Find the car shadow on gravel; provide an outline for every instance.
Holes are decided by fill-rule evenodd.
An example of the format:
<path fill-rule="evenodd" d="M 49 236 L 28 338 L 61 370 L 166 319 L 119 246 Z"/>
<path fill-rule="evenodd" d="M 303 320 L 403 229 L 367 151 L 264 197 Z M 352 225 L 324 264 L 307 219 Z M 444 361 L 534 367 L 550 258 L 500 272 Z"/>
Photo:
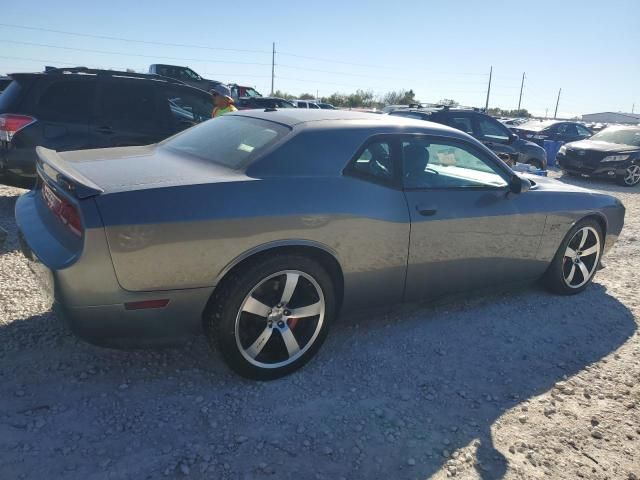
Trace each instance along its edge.
<path fill-rule="evenodd" d="M 0 474 L 9 479 L 21 472 L 37 479 L 60 471 L 66 478 L 85 478 L 112 470 L 115 478 L 143 478 L 171 474 L 171 478 L 190 468 L 192 478 L 377 478 L 384 475 L 394 479 L 431 478 L 462 450 L 475 451 L 476 469 L 483 480 L 502 478 L 507 469 L 507 459 L 493 447 L 493 435 L 500 435 L 498 418 L 511 409 L 527 405 L 532 411 L 547 407 L 529 400 L 616 351 L 634 332 L 637 326 L 629 310 L 597 283 L 578 297 L 555 297 L 534 286 L 495 293 L 451 297 L 434 304 L 405 306 L 386 313 L 345 314 L 338 321 L 318 357 L 301 371 L 274 382 L 251 382 L 232 375 L 217 356 L 210 353 L 203 338 L 193 338 L 179 347 L 160 350 L 120 351 L 97 348 L 76 339 L 53 315 L 46 313 L 0 326 L 0 359 L 5 373 L 0 374 L 0 390 L 10 394 L 0 397 L 0 448 L 7 453 L 5 468 L 0 465 Z M 92 448 L 89 455 L 69 455 L 61 464 L 55 445 L 74 446 L 66 431 L 80 432 L 81 443 Z M 42 444 L 42 452 L 33 461 L 23 463 L 26 445 Z M 18 432 L 3 436 L 3 425 L 28 425 Z M 73 473 L 64 470 L 65 462 L 75 465 Z M 589 395 L 588 389 L 576 389 L 575 395 Z"/>
<path fill-rule="evenodd" d="M 623 193 L 635 194 L 640 193 L 640 185 L 628 187 L 617 184 L 614 180 L 610 180 L 605 178 L 585 178 L 578 176 L 559 172 L 556 179 L 564 183 L 594 190 L 598 190 L 610 193 Z"/>
<path fill-rule="evenodd" d="M 0 255 L 16 250 L 18 247 L 14 217 L 15 204 L 20 195 L 5 196 L 7 195 L 0 195 L 0 230 L 7 231 L 7 237 L 3 245 L 1 237 L 0 240 Z M 0 238 L 3 233 L 0 231 Z"/>

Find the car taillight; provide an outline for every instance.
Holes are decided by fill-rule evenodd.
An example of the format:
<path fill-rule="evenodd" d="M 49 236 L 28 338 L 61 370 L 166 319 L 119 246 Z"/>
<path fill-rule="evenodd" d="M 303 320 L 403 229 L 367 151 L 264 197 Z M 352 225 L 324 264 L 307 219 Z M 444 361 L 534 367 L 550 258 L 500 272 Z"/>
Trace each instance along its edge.
<path fill-rule="evenodd" d="M 14 114 L 0 114 L 0 140 L 9 142 L 16 133 L 37 120 L 31 116 Z"/>
<path fill-rule="evenodd" d="M 46 204 L 55 216 L 64 224 L 68 227 L 71 232 L 78 236 L 82 236 L 82 231 L 83 229 L 80 215 L 76 207 L 71 203 L 65 199 L 59 196 L 44 182 L 42 189 L 42 195 Z"/>

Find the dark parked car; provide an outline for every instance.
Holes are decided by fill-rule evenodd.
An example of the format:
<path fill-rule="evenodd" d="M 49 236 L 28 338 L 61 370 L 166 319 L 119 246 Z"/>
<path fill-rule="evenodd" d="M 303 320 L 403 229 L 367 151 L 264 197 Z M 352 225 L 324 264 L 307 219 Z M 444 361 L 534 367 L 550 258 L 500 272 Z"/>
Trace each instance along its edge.
<path fill-rule="evenodd" d="M 23 185 L 35 179 L 35 146 L 43 146 L 60 151 L 149 144 L 157 142 L 199 122 L 210 118 L 213 107 L 211 95 L 172 79 L 143 74 L 78 68 L 70 69 L 50 70 L 44 73 L 29 73 L 11 74 L 12 82 L 0 99 L 0 181 Z"/>
<path fill-rule="evenodd" d="M 640 126 L 618 126 L 606 128 L 588 139 L 567 144 L 561 147 L 557 156 L 557 160 L 561 169 L 567 173 L 587 176 L 615 178 L 620 185 L 633 186 L 640 184 Z"/>
<path fill-rule="evenodd" d="M 455 128 L 475 137 L 502 158 L 508 157 L 512 161 L 528 164 L 543 170 L 547 168 L 547 159 L 545 150 L 538 145 L 518 137 L 498 120 L 477 110 L 466 108 L 434 107 L 421 108 L 400 109 L 392 111 L 390 115 L 413 118 L 440 123 Z"/>
<path fill-rule="evenodd" d="M 149 66 L 149 73 L 175 79 L 193 87 L 209 92 L 214 87 L 222 83 L 218 81 L 206 79 L 201 76 L 189 67 L 163 64 L 154 64 Z"/>
<path fill-rule="evenodd" d="M 189 129 L 157 145 L 60 153 L 39 147 L 39 179 L 35 189 L 18 199 L 15 210 L 22 248 L 59 313 L 78 334 L 98 344 L 131 345 L 202 331 L 235 371 L 251 378 L 272 379 L 303 366 L 318 351 L 339 311 L 378 307 L 482 287 L 542 278 L 552 291 L 569 296 L 587 288 L 597 271 L 601 257 L 613 246 L 623 227 L 625 209 L 616 197 L 570 186 L 551 179 L 518 176 L 481 143 L 462 132 L 433 123 L 360 112 L 296 109 L 234 112 Z"/>
<path fill-rule="evenodd" d="M 337 108 L 331 104 L 329 103 L 327 103 L 321 102 L 316 104 L 322 109 L 332 110 L 336 110 Z"/>
<path fill-rule="evenodd" d="M 6 89 L 11 82 L 12 81 L 10 77 L 2 76 L 0 76 L 0 94 Z"/>
<path fill-rule="evenodd" d="M 515 127 L 511 127 L 511 130 L 517 134 L 522 138 L 529 140 L 543 146 L 544 140 L 560 141 L 566 143 L 583 139 L 592 136 L 593 132 L 581 123 L 567 121 L 549 120 L 543 121 L 533 120 Z"/>
<path fill-rule="evenodd" d="M 291 101 L 276 97 L 244 97 L 239 99 L 236 106 L 241 110 L 250 109 L 258 109 L 273 108 L 277 109 L 284 108 L 297 108 Z"/>

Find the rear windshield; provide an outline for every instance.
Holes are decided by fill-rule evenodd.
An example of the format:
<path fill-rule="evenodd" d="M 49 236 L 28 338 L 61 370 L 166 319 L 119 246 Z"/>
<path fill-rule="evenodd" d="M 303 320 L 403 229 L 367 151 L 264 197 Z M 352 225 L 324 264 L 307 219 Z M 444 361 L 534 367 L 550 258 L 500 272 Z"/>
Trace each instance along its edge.
<path fill-rule="evenodd" d="M 606 142 L 640 147 L 640 128 L 630 128 L 626 129 L 612 128 L 608 128 L 591 137 L 589 140 Z"/>
<path fill-rule="evenodd" d="M 288 133 L 290 129 L 282 125 L 268 121 L 242 116 L 226 115 L 205 122 L 189 129 L 165 141 L 161 145 L 166 148 L 179 152 L 188 154 L 220 164 L 232 169 L 240 169 L 256 158 L 271 145 Z"/>
<path fill-rule="evenodd" d="M 540 131 L 546 128 L 551 126 L 558 122 L 532 121 L 520 125 L 518 128 L 523 130 L 534 131 Z"/>

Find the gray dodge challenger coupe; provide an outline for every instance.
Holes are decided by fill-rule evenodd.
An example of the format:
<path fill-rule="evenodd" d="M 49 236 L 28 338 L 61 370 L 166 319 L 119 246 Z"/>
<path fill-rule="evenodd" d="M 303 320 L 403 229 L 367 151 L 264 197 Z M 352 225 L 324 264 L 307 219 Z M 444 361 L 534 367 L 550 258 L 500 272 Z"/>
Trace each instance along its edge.
<path fill-rule="evenodd" d="M 213 119 L 155 145 L 58 153 L 38 148 L 38 184 L 16 202 L 16 216 L 23 251 L 51 297 L 54 307 L 78 335 L 94 343 L 112 346 L 154 343 L 203 330 L 233 370 L 249 378 L 273 379 L 301 367 L 318 351 L 340 309 L 382 306 L 502 283 L 541 278 L 550 289 L 560 294 L 580 293 L 591 282 L 604 254 L 622 232 L 625 209 L 616 198 L 546 179 L 518 176 L 477 140 L 460 131 L 423 121 L 347 111 L 266 109 L 240 112 Z"/>

